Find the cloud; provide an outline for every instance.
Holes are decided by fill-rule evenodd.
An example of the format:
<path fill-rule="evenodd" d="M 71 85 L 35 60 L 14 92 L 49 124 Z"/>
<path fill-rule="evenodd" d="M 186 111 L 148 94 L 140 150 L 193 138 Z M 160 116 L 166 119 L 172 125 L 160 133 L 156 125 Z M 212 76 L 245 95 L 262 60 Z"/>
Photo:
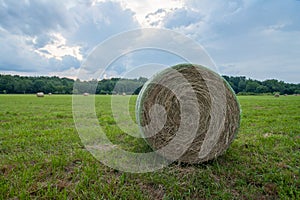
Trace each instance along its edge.
<path fill-rule="evenodd" d="M 162 20 L 166 15 L 169 12 L 166 10 L 161 8 L 152 13 L 148 13 L 145 17 L 145 23 L 151 26 L 152 27 L 163 27 Z"/>
<path fill-rule="evenodd" d="M 107 1 L 103 2 L 87 1 L 60 1 L 56 0 L 52 1 L 36 0 L 29 1 L 27 0 L 4 0 L 0 2 L 0 41 L 2 45 L 0 52 L 0 71 L 32 72 L 49 73 L 54 71 L 65 70 L 73 68 L 77 69 L 80 63 L 97 44 L 114 34 L 134 28 L 139 26 L 134 17 L 134 13 L 131 11 L 122 7 L 120 3 Z"/>
<path fill-rule="evenodd" d="M 49 59 L 52 58 L 54 58 L 60 61 L 62 61 L 64 56 L 71 56 L 79 61 L 80 61 L 84 58 L 83 57 L 80 53 L 80 46 L 67 46 L 66 44 L 66 40 L 62 35 L 58 33 L 51 34 L 52 38 L 48 40 L 52 41 L 42 47 L 35 50 L 36 53 Z M 35 44 L 36 42 L 34 39 L 33 43 Z"/>
<path fill-rule="evenodd" d="M 115 34 L 132 29 L 140 27 L 134 17 L 134 13 L 128 9 L 124 9 L 119 3 L 108 1 L 103 2 L 97 2 L 91 5 L 79 4 L 74 7 L 70 9 L 75 22 L 73 32 L 66 33 L 67 37 L 70 41 L 70 42 L 79 44 L 85 48 L 89 50 L 99 43 Z"/>
<path fill-rule="evenodd" d="M 173 28 L 177 28 L 183 26 L 188 26 L 192 24 L 197 23 L 202 20 L 203 16 L 198 12 L 196 12 L 192 10 L 184 8 L 182 8 L 175 10 L 175 11 L 168 14 L 166 16 L 164 20 L 164 27 L 172 29 Z"/>
<path fill-rule="evenodd" d="M 28 1 L 22 0 L 18 1 L 14 0 L 3 0 L 0 6 L 0 23 L 2 27 L 8 31 L 13 34 L 24 34 L 29 36 L 33 36 L 42 35 L 46 32 L 57 31 L 62 28 L 65 29 L 70 25 L 70 18 L 66 15 L 69 15 L 65 7 L 61 1 L 55 0 L 51 1 L 35 0 Z"/>
<path fill-rule="evenodd" d="M 33 52 L 33 47 L 26 42 L 31 39 L 25 36 L 13 35 L 8 32 L 2 30 L 0 33 L 0 41 L 1 45 L 0 52 L 0 70 L 29 72 L 30 71 L 35 71 L 37 68 L 45 70 L 44 66 L 46 65 L 48 59 L 45 59 Z"/>
<path fill-rule="evenodd" d="M 127 8 L 131 10 L 135 13 L 135 17 L 141 26 L 146 27 L 150 27 L 154 26 L 156 21 L 158 21 L 159 15 L 155 12 L 159 12 L 159 10 L 164 11 L 162 10 L 168 11 L 173 10 L 177 8 L 181 8 L 183 5 L 184 0 L 142 0 L 144 1 L 138 0 L 114 0 L 120 2 L 121 2 L 122 5 Z M 155 14 L 156 15 L 152 15 L 152 19 L 150 18 L 149 18 L 151 14 Z"/>
<path fill-rule="evenodd" d="M 299 55 L 300 51 L 299 36 L 300 38 L 300 3 L 296 1 L 281 1 L 277 0 L 271 1 L 249 1 L 243 0 L 223 1 L 219 0 L 215 1 L 207 1 L 187 0 L 182 8 L 173 11 L 162 18 L 160 23 L 167 27 L 185 34 L 191 37 L 202 44 L 206 49 L 219 67 L 219 72 L 223 74 L 236 75 L 244 75 L 255 78 L 267 79 L 269 77 L 275 77 L 282 80 L 295 82 L 299 82 L 299 78 L 294 77 L 295 72 L 300 73 L 299 65 L 300 61 Z"/>

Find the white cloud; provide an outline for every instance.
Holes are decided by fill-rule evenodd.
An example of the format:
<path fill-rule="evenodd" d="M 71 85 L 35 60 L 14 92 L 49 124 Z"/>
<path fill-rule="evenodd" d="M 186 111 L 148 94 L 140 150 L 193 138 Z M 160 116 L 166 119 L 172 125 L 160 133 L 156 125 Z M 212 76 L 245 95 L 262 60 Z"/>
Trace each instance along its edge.
<path fill-rule="evenodd" d="M 165 10 L 169 12 L 170 11 L 174 10 L 183 6 L 184 2 L 183 0 L 162 0 L 164 1 L 158 0 L 142 0 L 144 1 L 138 0 L 116 0 L 120 2 L 121 2 L 124 7 L 129 9 L 135 12 L 135 16 L 138 21 L 141 25 L 142 27 L 146 27 L 153 26 L 152 23 L 158 21 L 162 17 L 157 13 L 157 15 L 152 15 L 152 19 L 146 18 L 145 18 L 148 14 L 157 12 L 158 10 Z"/>
<path fill-rule="evenodd" d="M 66 39 L 59 33 L 53 33 L 52 35 L 52 39 L 51 43 L 46 44 L 44 47 L 40 48 L 38 48 L 35 52 L 42 56 L 43 56 L 49 59 L 52 58 L 62 61 L 63 57 L 68 55 L 73 57 L 80 61 L 84 58 L 83 57 L 80 52 L 80 46 L 67 46 L 66 43 Z M 35 44 L 36 43 L 36 39 L 32 42 Z"/>

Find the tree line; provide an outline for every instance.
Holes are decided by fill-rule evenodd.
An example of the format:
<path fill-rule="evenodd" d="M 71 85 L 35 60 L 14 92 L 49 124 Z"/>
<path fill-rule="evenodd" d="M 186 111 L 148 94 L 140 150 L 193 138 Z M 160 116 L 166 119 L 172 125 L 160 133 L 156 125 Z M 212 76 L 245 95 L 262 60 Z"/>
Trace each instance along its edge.
<path fill-rule="evenodd" d="M 240 94 L 271 94 L 278 93 L 282 95 L 285 94 L 300 94 L 300 84 L 286 83 L 282 81 L 279 81 L 275 79 L 271 79 L 263 81 L 254 80 L 252 79 L 248 79 L 244 76 L 232 77 L 234 76 L 223 76 L 223 77 L 230 85 L 235 92 L 235 93 Z"/>
<path fill-rule="evenodd" d="M 29 77 L 14 75 L 0 75 L 0 94 L 33 94 L 39 92 L 49 93 L 56 94 L 71 94 L 75 93 L 80 94 L 91 91 L 96 84 L 95 90 L 96 94 L 120 94 L 124 93 L 129 94 L 138 94 L 140 90 L 143 85 L 148 79 L 141 77 L 138 79 L 124 79 L 118 78 L 104 79 L 100 81 L 95 80 L 87 81 L 80 81 L 79 79 L 75 80 L 67 78 L 51 77 L 47 77 L 43 76 L 39 77 Z M 76 84 L 76 89 L 73 88 L 74 84 Z"/>
<path fill-rule="evenodd" d="M 93 86 L 96 94 L 120 94 L 124 93 L 129 94 L 138 94 L 143 85 L 147 80 L 147 78 L 130 79 L 114 78 L 109 79 L 85 81 L 75 80 L 67 78 L 51 77 L 29 77 L 14 75 L 0 75 L 0 94 L 31 94 L 39 92 L 58 94 L 72 94 L 74 93 L 81 94 L 87 91 L 93 91 Z M 300 94 L 300 84 L 287 83 L 273 79 L 261 81 L 250 79 L 243 76 L 234 77 L 232 76 L 222 76 L 231 86 L 236 94 L 272 94 L 276 93 L 285 94 Z M 75 82 L 76 85 L 76 89 L 73 88 Z"/>

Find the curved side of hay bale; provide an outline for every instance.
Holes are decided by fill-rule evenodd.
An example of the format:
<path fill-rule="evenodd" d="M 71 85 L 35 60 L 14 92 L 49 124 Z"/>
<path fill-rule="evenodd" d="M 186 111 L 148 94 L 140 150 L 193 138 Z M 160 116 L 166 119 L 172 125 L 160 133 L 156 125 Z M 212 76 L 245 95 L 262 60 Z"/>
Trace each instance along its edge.
<path fill-rule="evenodd" d="M 37 95 L 35 96 L 40 97 L 44 97 L 44 93 L 43 92 L 39 92 L 35 94 Z"/>
<path fill-rule="evenodd" d="M 181 64 L 165 70 L 155 76 L 146 83 L 140 92 L 136 106 L 137 108 L 137 121 L 148 144 L 155 150 L 161 149 L 174 139 L 181 123 L 181 106 L 179 101 L 173 91 L 163 86 L 166 82 L 176 86 L 181 87 L 180 79 L 172 74 L 172 70 L 177 70 L 189 83 L 197 97 L 198 107 L 194 109 L 199 111 L 200 118 L 196 122 L 192 115 L 190 123 L 198 123 L 198 128 L 196 134 L 192 142 L 187 148 L 184 154 L 176 160 L 187 163 L 199 163 L 210 160 L 222 154 L 231 144 L 238 130 L 240 122 L 240 107 L 236 97 L 232 89 L 226 81 L 220 76 L 205 67 L 188 64 Z M 209 133 L 209 126 L 211 123 L 212 115 L 217 113 L 211 113 L 212 109 L 212 98 L 215 98 L 215 94 L 211 94 L 207 85 L 208 81 L 212 82 L 217 78 L 222 85 L 223 83 L 222 89 L 224 90 L 226 105 L 224 105 L 225 111 L 223 122 L 224 124 L 223 128 L 220 132 L 219 137 L 215 139 L 208 154 L 200 158 L 199 153 Z M 166 121 L 163 127 L 153 136 L 153 130 L 149 130 L 146 128 L 148 124 L 152 123 L 150 113 L 153 106 L 157 104 L 164 107 L 166 114 Z M 182 141 L 178 141 L 178 147 L 186 144 L 183 137 Z M 205 80 L 204 77 L 204 72 L 206 77 L 212 77 L 211 80 Z M 167 152 L 166 155 L 172 155 L 172 152 Z"/>

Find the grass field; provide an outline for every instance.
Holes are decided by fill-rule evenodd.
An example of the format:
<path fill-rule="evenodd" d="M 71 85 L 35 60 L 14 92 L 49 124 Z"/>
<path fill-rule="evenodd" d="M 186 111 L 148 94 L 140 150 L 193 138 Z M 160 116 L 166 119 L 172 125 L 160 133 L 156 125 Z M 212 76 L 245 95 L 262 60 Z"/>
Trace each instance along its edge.
<path fill-rule="evenodd" d="M 300 96 L 282 96 L 278 99 L 271 96 L 240 96 L 239 100 L 242 108 L 242 118 L 240 131 L 236 139 L 225 154 L 214 160 L 207 163 L 196 165 L 186 165 L 175 163 L 159 171 L 141 174 L 124 173 L 107 167 L 92 157 L 82 144 L 75 128 L 72 115 L 72 96 L 47 96 L 43 98 L 38 98 L 33 95 L 0 95 L 0 199 L 155 199 L 300 199 Z M 150 150 L 143 140 L 134 138 L 125 134 L 117 127 L 109 109 L 110 103 L 110 96 L 97 96 L 97 111 L 100 124 L 105 127 L 108 136 L 115 143 L 125 149 L 140 152 L 145 152 Z M 134 112 L 134 104 L 136 97 L 133 97 L 130 111 Z M 130 98 L 121 96 L 117 98 Z"/>

